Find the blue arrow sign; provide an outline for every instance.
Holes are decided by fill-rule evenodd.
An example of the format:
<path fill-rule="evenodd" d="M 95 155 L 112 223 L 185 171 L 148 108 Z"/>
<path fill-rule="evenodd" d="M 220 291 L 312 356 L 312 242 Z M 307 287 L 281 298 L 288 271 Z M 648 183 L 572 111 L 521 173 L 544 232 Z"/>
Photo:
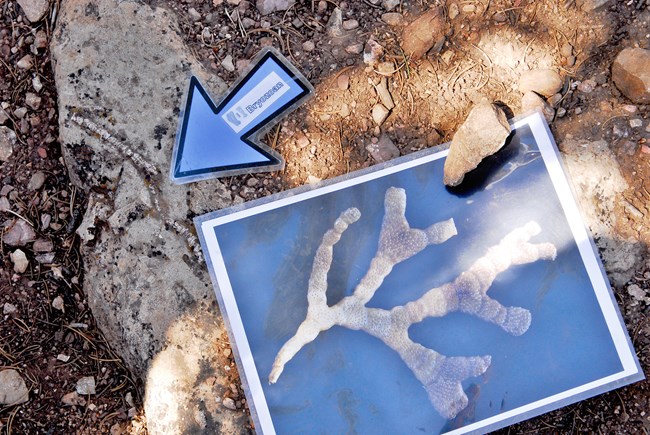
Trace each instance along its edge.
<path fill-rule="evenodd" d="M 181 184 L 204 179 L 266 171 L 281 170 L 284 166 L 284 161 L 278 153 L 257 139 L 277 118 L 295 108 L 313 93 L 313 87 L 287 60 L 274 49 L 265 49 L 258 56 L 249 72 L 239 80 L 220 103 L 216 106 L 196 77 L 191 77 L 184 110 L 181 116 L 172 162 L 170 177 L 174 182 Z"/>

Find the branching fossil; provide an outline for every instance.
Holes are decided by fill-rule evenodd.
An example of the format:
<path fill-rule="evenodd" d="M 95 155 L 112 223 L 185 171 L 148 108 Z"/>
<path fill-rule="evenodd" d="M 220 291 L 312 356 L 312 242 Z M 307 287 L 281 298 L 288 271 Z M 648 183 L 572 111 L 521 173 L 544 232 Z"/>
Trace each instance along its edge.
<path fill-rule="evenodd" d="M 325 234 L 315 256 L 307 290 L 308 306 L 307 315 L 292 338 L 285 343 L 277 354 L 269 376 L 271 385 L 277 381 L 288 362 L 307 344 L 313 341 L 322 332 L 336 326 L 363 331 L 377 338 L 396 352 L 424 387 L 433 406 L 445 418 L 452 419 L 468 405 L 468 399 L 461 385 L 462 380 L 484 374 L 491 362 L 491 356 L 448 357 L 412 341 L 407 333 L 410 326 L 430 317 L 441 317 L 456 311 L 467 313 L 497 325 L 510 334 L 517 336 L 527 332 L 532 317 L 528 310 L 520 307 L 505 307 L 487 295 L 488 290 L 499 273 L 514 265 L 531 263 L 541 259 L 555 260 L 556 248 L 550 243 L 529 244 L 528 239 L 542 231 L 537 223 L 531 222 L 510 232 L 497 245 L 493 246 L 467 270 L 451 282 L 429 290 L 418 299 L 388 310 L 365 307 L 394 266 L 417 254 L 430 245 L 442 243 L 457 234 L 453 219 L 436 223 L 423 230 L 411 228 L 405 217 L 406 195 L 403 189 L 390 187 L 385 194 L 385 212 L 377 250 L 367 272 L 350 296 L 345 297 L 333 306 L 328 306 L 326 301 L 327 277 L 332 262 L 333 248 L 349 225 L 360 219 L 360 211 L 355 208 L 346 209 Z"/>

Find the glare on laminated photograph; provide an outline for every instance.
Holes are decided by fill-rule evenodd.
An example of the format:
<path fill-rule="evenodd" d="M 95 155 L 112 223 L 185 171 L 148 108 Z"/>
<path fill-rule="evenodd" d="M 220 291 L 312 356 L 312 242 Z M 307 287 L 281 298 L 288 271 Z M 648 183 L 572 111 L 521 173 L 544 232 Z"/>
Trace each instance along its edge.
<path fill-rule="evenodd" d="M 195 221 L 222 314 L 227 326 L 257 433 L 267 434 L 336 433 L 481 433 L 503 427 L 642 379 L 643 375 L 601 263 L 575 201 L 555 143 L 542 116 L 538 112 L 512 122 L 512 134 L 504 148 L 481 163 L 456 189 L 443 184 L 443 168 L 448 151 L 445 146 L 426 150 L 313 186 L 307 186 L 198 217 Z"/>

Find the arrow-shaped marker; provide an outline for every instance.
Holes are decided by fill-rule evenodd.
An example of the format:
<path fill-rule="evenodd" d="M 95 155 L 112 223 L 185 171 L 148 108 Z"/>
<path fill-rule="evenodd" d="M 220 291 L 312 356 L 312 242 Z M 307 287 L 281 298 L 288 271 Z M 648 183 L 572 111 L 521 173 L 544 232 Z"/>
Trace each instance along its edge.
<path fill-rule="evenodd" d="M 249 72 L 239 81 L 216 106 L 197 78 L 191 77 L 184 111 L 181 117 L 173 155 L 170 176 L 174 182 L 181 184 L 204 179 L 266 171 L 281 170 L 284 166 L 284 160 L 277 152 L 257 140 L 258 136 L 278 118 L 301 104 L 313 91 L 313 87 L 287 60 L 274 49 L 265 49 L 257 58 Z"/>

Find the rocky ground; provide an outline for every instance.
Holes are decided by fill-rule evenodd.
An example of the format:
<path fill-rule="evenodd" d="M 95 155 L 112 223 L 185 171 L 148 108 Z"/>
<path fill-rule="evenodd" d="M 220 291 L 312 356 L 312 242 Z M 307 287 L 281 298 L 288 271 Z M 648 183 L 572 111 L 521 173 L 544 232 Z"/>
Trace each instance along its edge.
<path fill-rule="evenodd" d="M 483 0 L 454 2 L 369 0 L 355 2 L 210 0 L 149 0 L 144 5 L 163 8 L 178 25 L 169 24 L 204 75 L 215 78 L 214 90 L 223 90 L 218 79 L 231 84 L 261 47 L 273 45 L 295 64 L 316 87 L 316 97 L 272 130 L 264 139 L 287 159 L 284 172 L 234 177 L 205 185 L 203 197 L 191 190 L 175 193 L 154 176 L 145 181 L 160 187 L 157 195 L 172 204 L 176 194 L 189 204 L 178 213 L 157 207 L 169 233 L 180 233 L 193 215 L 339 175 L 450 140 L 473 105 L 484 98 L 502 103 L 513 116 L 534 105 L 545 111 L 559 146 L 570 161 L 576 149 L 594 147 L 592 162 L 620 170 L 621 179 L 613 192 L 609 174 L 591 181 L 576 178 L 577 189 L 594 190 L 590 200 L 581 202 L 593 225 L 626 324 L 644 370 L 649 371 L 650 310 L 650 195 L 649 100 L 620 91 L 610 72 L 616 57 L 624 48 L 650 49 L 650 13 L 645 0 L 624 1 Z M 139 137 L 109 98 L 84 91 L 78 98 L 85 104 L 83 113 L 58 104 L 97 79 L 90 66 L 63 74 L 71 15 L 99 25 L 107 20 L 108 1 L 72 1 L 64 15 L 65 1 L 25 0 L 0 2 L 0 216 L 2 221 L 0 299 L 3 311 L 0 326 L 0 399 L 0 430 L 4 433 L 145 433 L 144 403 L 146 375 L 142 361 L 170 350 L 156 335 L 155 324 L 131 334 L 147 336 L 147 352 L 128 351 L 129 338 L 120 337 L 91 292 L 100 285 L 97 276 L 104 266 L 98 253 L 107 253 L 106 243 L 129 238 L 128 225 L 157 213 L 152 205 L 120 215 L 101 216 L 98 204 L 118 209 L 125 170 L 99 169 L 98 160 L 108 159 L 99 148 L 85 144 L 100 140 L 96 131 L 76 130 L 79 139 L 70 140 L 70 113 L 79 113 L 116 132 L 120 140 L 157 145 L 162 155 L 143 154 L 166 171 L 175 127 L 172 106 L 151 137 Z M 650 385 L 644 381 L 507 428 L 500 433 L 647 433 L 650 429 Z M 210 377 L 217 398 L 214 414 L 246 416 L 246 407 L 225 335 L 213 339 L 219 372 Z M 207 278 L 200 263 L 187 255 L 181 258 L 202 282 Z M 147 247 L 149 257 L 166 257 L 170 246 Z M 160 62 L 147 59 L 150 65 L 141 68 L 154 76 Z M 528 77 L 528 70 L 549 70 L 540 77 Z M 58 84 L 51 52 L 57 52 Z M 102 335 L 91 308 L 99 320 L 108 340 Z M 83 216 L 96 209 L 91 223 Z M 534 87 L 548 82 L 550 91 Z M 135 181 L 143 172 L 135 165 Z M 245 424 L 232 432 L 249 431 Z M 616 252 L 631 253 L 622 260 Z"/>

